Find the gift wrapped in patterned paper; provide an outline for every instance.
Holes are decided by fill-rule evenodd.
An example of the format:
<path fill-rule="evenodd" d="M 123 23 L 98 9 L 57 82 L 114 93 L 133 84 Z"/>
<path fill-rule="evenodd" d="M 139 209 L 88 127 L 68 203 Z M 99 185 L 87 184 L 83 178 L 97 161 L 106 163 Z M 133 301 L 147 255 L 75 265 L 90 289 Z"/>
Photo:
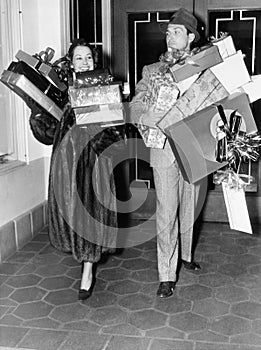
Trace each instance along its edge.
<path fill-rule="evenodd" d="M 138 129 L 143 140 L 146 146 L 147 147 L 152 148 L 156 148 L 163 149 L 165 145 L 166 140 L 166 136 L 164 135 L 160 129 L 156 128 L 149 127 L 142 124 L 138 124 Z"/>
<path fill-rule="evenodd" d="M 100 105 L 114 103 L 121 103 L 121 96 L 120 87 L 119 83 L 114 83 L 109 85 L 102 85 L 86 87 L 76 88 L 73 86 L 69 86 L 69 94 L 71 103 L 73 108 L 90 106 L 93 105 Z"/>
<path fill-rule="evenodd" d="M 160 129 L 164 131 L 170 126 L 182 120 L 196 112 L 205 108 L 211 105 L 221 99 L 229 95 L 226 90 L 210 69 L 206 69 L 197 79 L 190 87 L 176 102 L 173 106 L 163 117 L 157 124 Z"/>
<path fill-rule="evenodd" d="M 177 89 L 176 83 L 174 83 L 170 73 L 166 72 L 155 72 L 151 74 L 149 86 L 148 90 L 142 102 L 148 106 L 153 104 L 155 112 L 161 112 L 168 111 L 174 104 L 178 96 L 179 92 L 178 87 Z"/>
<path fill-rule="evenodd" d="M 103 68 L 101 69 L 96 69 L 92 71 L 78 72 L 76 72 L 73 81 L 73 85 L 75 88 L 88 87 L 89 87 L 112 84 L 113 78 L 110 74 L 108 69 L 107 68 Z"/>

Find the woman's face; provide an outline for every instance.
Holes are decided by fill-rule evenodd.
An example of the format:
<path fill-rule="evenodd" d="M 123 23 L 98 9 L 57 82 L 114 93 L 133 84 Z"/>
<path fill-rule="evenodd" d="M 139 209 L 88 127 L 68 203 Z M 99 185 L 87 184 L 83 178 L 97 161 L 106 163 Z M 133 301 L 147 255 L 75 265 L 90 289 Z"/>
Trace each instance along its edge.
<path fill-rule="evenodd" d="M 89 47 L 85 46 L 76 46 L 73 53 L 73 57 L 72 62 L 75 72 L 80 72 L 92 70 L 94 69 L 94 62 L 93 58 L 92 53 Z"/>

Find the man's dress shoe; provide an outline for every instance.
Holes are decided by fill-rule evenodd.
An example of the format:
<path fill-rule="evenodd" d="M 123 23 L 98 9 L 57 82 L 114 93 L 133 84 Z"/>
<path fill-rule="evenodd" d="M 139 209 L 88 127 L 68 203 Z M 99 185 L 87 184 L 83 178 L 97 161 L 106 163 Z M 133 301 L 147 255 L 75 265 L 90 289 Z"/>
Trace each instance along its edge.
<path fill-rule="evenodd" d="M 173 291 L 175 287 L 175 282 L 171 281 L 168 281 L 164 282 L 160 282 L 159 288 L 158 288 L 157 292 L 157 296 L 161 298 L 165 298 L 170 297 L 173 293 Z"/>
<path fill-rule="evenodd" d="M 184 267 L 185 268 L 189 270 L 197 270 L 201 269 L 200 265 L 196 262 L 195 261 L 189 262 L 182 260 Z"/>

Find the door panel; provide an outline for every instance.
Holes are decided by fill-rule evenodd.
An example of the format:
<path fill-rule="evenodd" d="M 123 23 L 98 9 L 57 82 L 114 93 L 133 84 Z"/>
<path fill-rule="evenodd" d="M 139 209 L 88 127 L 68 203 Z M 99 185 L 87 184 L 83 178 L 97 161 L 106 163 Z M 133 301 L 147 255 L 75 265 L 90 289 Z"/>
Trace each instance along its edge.
<path fill-rule="evenodd" d="M 130 83 L 130 100 L 134 94 L 136 83 L 140 80 L 142 69 L 145 65 L 158 61 L 160 55 L 166 50 L 165 35 L 160 31 L 159 24 L 169 19 L 172 13 L 181 7 L 186 7 L 188 10 L 193 11 L 193 0 L 177 1 L 162 0 L 161 2 L 157 1 L 137 0 L 132 1 L 126 0 L 115 0 L 113 10 L 113 57 L 112 61 L 113 65 L 113 75 L 119 80 Z M 149 188 L 154 186 L 152 171 L 149 165 L 149 151 L 141 140 L 140 134 L 133 125 L 128 124 L 127 131 L 129 137 L 137 141 L 131 143 L 129 153 L 134 156 L 129 161 L 129 182 L 135 181 L 136 185 L 141 181 L 146 183 Z"/>
<path fill-rule="evenodd" d="M 129 59 L 128 36 L 128 15 L 136 13 L 161 12 L 173 12 L 179 8 L 184 7 L 193 12 L 193 0 L 160 0 L 162 1 L 154 0 L 114 0 L 113 5 L 113 21 L 112 30 L 113 38 L 112 49 L 113 55 L 112 59 L 113 65 L 113 74 L 119 79 L 123 81 L 128 81 L 129 71 Z"/>

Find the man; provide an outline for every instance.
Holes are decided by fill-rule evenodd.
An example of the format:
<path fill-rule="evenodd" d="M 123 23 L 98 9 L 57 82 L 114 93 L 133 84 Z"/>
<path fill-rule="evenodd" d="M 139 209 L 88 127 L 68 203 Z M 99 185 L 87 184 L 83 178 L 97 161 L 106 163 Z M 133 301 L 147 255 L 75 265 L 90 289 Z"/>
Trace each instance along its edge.
<path fill-rule="evenodd" d="M 157 245 L 158 267 L 160 284 L 156 295 L 162 298 L 170 297 L 173 293 L 177 279 L 177 272 L 179 249 L 181 252 L 181 258 L 185 268 L 195 270 L 200 268 L 199 264 L 192 261 L 192 242 L 195 206 L 198 190 L 197 186 L 185 182 L 182 176 L 178 164 L 167 140 L 164 149 L 150 148 L 150 164 L 153 168 L 155 186 L 157 201 L 156 219 L 157 235 Z M 155 111 L 155 101 L 147 98 L 152 85 L 156 85 L 154 78 L 161 72 L 165 62 L 157 62 L 143 68 L 142 78 L 138 83 L 136 87 L 136 94 L 130 105 L 131 111 L 131 119 L 134 123 L 146 125 L 150 127 L 155 127 L 157 122 L 163 117 L 166 112 L 159 112 Z M 198 41 L 200 37 L 197 28 L 197 20 L 190 12 L 185 9 L 181 8 L 171 17 L 166 27 L 166 41 L 169 52 L 173 52 L 180 57 L 184 56 L 188 54 L 193 41 Z M 174 85 L 177 90 L 177 98 L 188 89 L 191 84 L 197 79 L 196 75 Z M 169 80 L 167 76 L 165 82 Z"/>

